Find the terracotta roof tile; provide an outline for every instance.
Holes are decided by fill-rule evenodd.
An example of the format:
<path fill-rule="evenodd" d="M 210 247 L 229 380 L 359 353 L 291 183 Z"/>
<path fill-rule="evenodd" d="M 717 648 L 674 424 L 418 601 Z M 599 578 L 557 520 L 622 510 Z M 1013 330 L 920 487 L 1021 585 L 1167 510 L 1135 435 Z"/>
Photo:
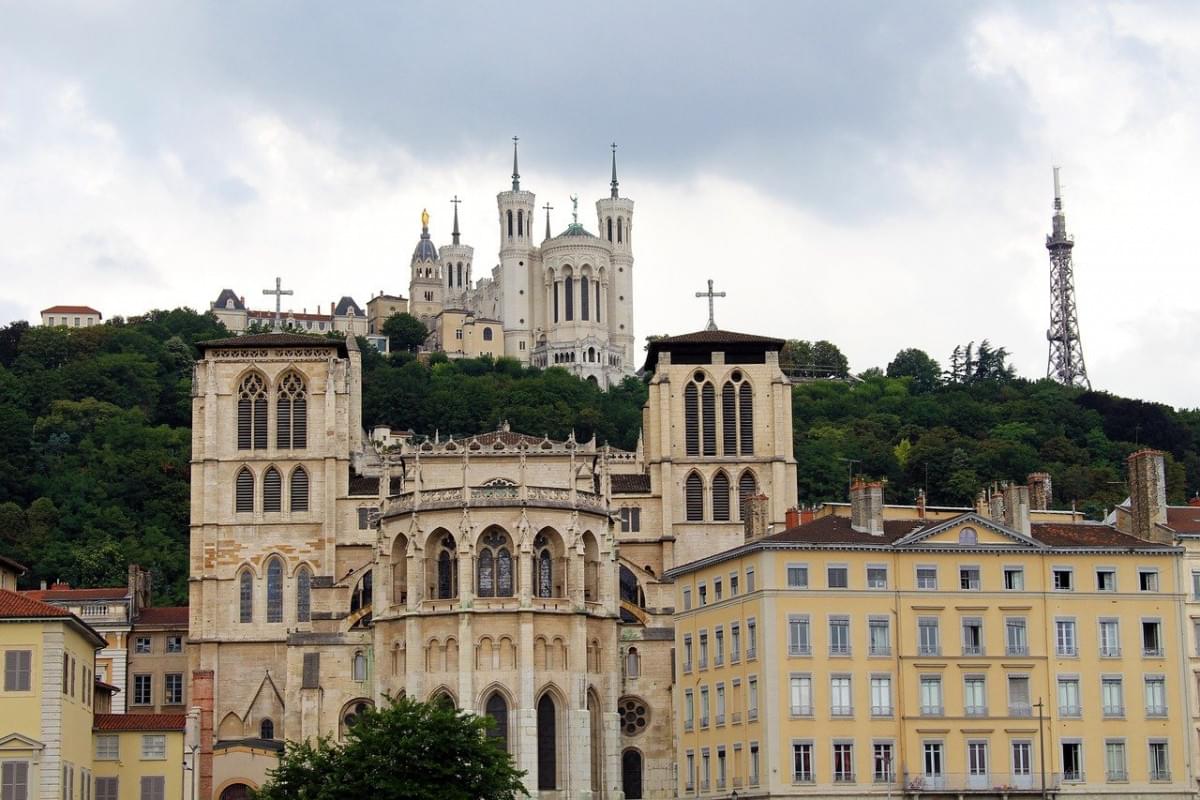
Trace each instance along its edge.
<path fill-rule="evenodd" d="M 611 478 L 612 490 L 613 494 L 630 494 L 647 493 L 651 491 L 651 483 L 649 474 L 613 474 Z"/>
<path fill-rule="evenodd" d="M 1144 549 L 1171 549 L 1173 545 L 1146 541 L 1120 531 L 1112 526 L 1095 523 L 1035 523 L 1031 526 L 1033 538 L 1053 547 L 1075 548 L 1086 547 Z"/>
<path fill-rule="evenodd" d="M 186 714 L 149 714 L 127 713 L 125 714 L 95 714 L 93 729 L 99 731 L 184 731 L 186 724 Z"/>
<path fill-rule="evenodd" d="M 189 606 L 179 607 L 154 607 L 144 608 L 140 610 L 135 624 L 142 625 L 176 625 L 187 626 L 189 622 Z"/>
<path fill-rule="evenodd" d="M 831 515 L 819 518 L 811 522 L 762 538 L 764 542 L 827 544 L 831 545 L 846 544 L 865 544 L 882 545 L 891 544 L 919 528 L 933 526 L 939 522 L 931 520 L 884 520 L 884 532 L 881 536 L 852 530 L 850 518 Z"/>
<path fill-rule="evenodd" d="M 24 592 L 25 595 L 38 600 L 67 602 L 72 601 L 107 600 L 116 600 L 125 599 L 128 595 L 128 589 L 124 587 L 108 587 L 106 588 L 32 590 Z"/>
<path fill-rule="evenodd" d="M 0 590 L 0 618 L 70 617 L 71 613 L 65 609 L 41 601 L 28 595 L 7 590 Z"/>
<path fill-rule="evenodd" d="M 94 314 L 98 316 L 102 316 L 98 310 L 87 306 L 79 305 L 57 305 L 42 310 L 41 314 L 54 313 L 79 314 Z"/>
<path fill-rule="evenodd" d="M 1167 508 L 1167 525 L 1178 533 L 1193 534 L 1200 534 L 1200 507 L 1188 505 L 1189 506 L 1173 506 Z"/>

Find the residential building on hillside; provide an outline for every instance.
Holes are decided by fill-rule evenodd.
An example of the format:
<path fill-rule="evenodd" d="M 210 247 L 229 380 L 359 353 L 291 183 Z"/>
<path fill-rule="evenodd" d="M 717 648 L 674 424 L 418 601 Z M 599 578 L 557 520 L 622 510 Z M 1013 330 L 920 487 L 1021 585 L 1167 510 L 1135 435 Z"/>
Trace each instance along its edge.
<path fill-rule="evenodd" d="M 139 607 L 129 635 L 128 664 L 127 668 L 128 684 L 127 711 L 131 713 L 181 714 L 186 712 L 188 697 L 188 657 L 186 652 L 188 625 L 188 607 Z"/>
<path fill-rule="evenodd" d="M 249 309 L 243 296 L 239 296 L 231 289 L 223 289 L 215 300 L 209 304 L 210 310 L 232 333 L 240 334 L 255 326 L 264 330 L 290 330 L 316 334 L 334 332 L 347 333 L 357 336 L 368 335 L 368 319 L 366 314 L 350 296 L 344 296 L 336 303 L 330 302 L 329 313 L 322 313 L 318 307 L 311 312 L 306 308 L 299 311 L 290 309 L 279 311 Z"/>
<path fill-rule="evenodd" d="M 386 294 L 381 290 L 379 294 L 373 295 L 367 303 L 368 334 L 382 334 L 384 323 L 391 317 L 397 314 L 408 312 L 408 299 L 401 296 Z"/>
<path fill-rule="evenodd" d="M 79 305 L 55 305 L 41 311 L 41 317 L 42 325 L 48 327 L 71 327 L 75 328 L 88 327 L 101 324 L 103 319 L 101 312 L 89 306 Z"/>
<path fill-rule="evenodd" d="M 1039 796 L 1044 788 L 1062 797 L 1192 797 L 1192 674 L 1186 667 L 1180 567 L 1184 552 L 1169 536 L 1077 521 L 1036 521 L 1027 486 L 1004 486 L 985 515 L 971 509 L 940 519 L 883 505 L 882 485 L 859 482 L 853 488 L 849 515 L 829 514 L 767 536 L 766 526 L 748 524 L 744 544 L 671 570 L 664 576 L 675 581 L 677 674 L 675 698 L 679 796 L 829 797 L 862 796 Z M 1161 454 L 1143 452 L 1130 458 L 1131 475 L 1161 465 Z M 1153 493 L 1134 489 L 1133 516 L 1154 502 Z M 713 587 L 739 583 L 737 595 Z"/>
<path fill-rule="evenodd" d="M 9 558 L 0 555 L 0 589 L 12 591 L 16 591 L 18 579 L 27 573 L 27 568 L 23 565 Z"/>
<path fill-rule="evenodd" d="M 78 795 L 65 795 L 83 800 L 175 800 L 190 800 L 195 797 L 194 755 L 188 745 L 195 741 L 196 718 L 181 713 L 159 714 L 110 714 L 96 713 L 91 727 L 93 755 L 90 771 L 95 785 L 85 789 L 81 786 Z"/>

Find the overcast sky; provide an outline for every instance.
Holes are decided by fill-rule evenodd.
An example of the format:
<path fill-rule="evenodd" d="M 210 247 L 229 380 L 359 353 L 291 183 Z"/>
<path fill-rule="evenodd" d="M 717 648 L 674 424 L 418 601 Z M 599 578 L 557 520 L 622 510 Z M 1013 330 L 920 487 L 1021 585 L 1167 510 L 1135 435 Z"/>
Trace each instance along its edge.
<path fill-rule="evenodd" d="M 684 332 L 704 326 L 706 309 L 693 295 L 710 276 L 730 296 L 716 307 L 720 327 L 837 343 L 856 371 L 885 364 L 901 347 L 920 346 L 944 364 L 953 345 L 986 338 L 1009 349 L 1022 376 L 1045 375 L 1052 164 L 1061 164 L 1086 362 L 1095 388 L 1187 407 L 1200 406 L 1196 261 L 1200 206 L 1200 6 L 1135 3 L 709 3 L 632 1 L 582 5 L 557 2 L 374 4 L 100 2 L 0 4 L 0 322 L 28 318 L 56 303 L 91 304 L 110 316 L 184 304 L 202 310 L 227 286 L 265 308 L 261 290 L 281 275 L 297 309 L 327 304 L 347 293 L 362 303 L 380 290 L 407 295 L 409 259 L 427 206 L 435 244 L 449 240 L 450 197 L 460 196 L 463 239 L 476 248 L 476 277 L 495 264 L 499 238 L 494 196 L 510 184 L 512 135 L 520 135 L 522 186 L 552 205 L 556 233 L 569 221 L 570 193 L 581 196 L 581 220 L 595 231 L 594 200 L 608 194 L 609 142 L 617 141 L 622 194 L 635 200 L 635 335 Z"/>

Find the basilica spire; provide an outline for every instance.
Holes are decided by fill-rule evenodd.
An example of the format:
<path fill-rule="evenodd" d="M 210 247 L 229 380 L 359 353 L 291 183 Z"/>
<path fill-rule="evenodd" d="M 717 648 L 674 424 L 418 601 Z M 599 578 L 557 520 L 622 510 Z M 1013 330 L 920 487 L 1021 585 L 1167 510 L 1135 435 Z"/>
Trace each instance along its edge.
<path fill-rule="evenodd" d="M 612 154 L 612 174 L 610 186 L 611 188 L 611 198 L 617 199 L 619 195 L 618 189 L 619 185 L 617 176 L 616 155 L 617 145 L 615 142 L 611 144 Z"/>
<path fill-rule="evenodd" d="M 512 139 L 514 147 L 513 160 L 512 191 L 520 191 L 520 177 L 518 165 L 518 158 L 517 149 L 519 138 L 515 135 Z"/>
<path fill-rule="evenodd" d="M 460 245 L 460 235 L 458 215 L 458 205 L 461 203 L 456 194 L 451 201 L 454 207 L 453 214 L 453 220 L 452 241 L 453 245 Z"/>

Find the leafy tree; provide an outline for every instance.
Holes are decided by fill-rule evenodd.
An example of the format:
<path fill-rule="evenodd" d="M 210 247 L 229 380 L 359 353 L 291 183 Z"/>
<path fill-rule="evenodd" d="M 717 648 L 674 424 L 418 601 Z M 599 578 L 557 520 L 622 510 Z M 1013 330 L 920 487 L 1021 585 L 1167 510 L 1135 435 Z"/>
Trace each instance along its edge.
<path fill-rule="evenodd" d="M 898 352 L 894 359 L 887 366 L 886 373 L 887 377 L 894 378 L 908 377 L 912 379 L 912 387 L 914 392 L 930 392 L 941 384 L 941 368 L 937 361 L 932 358 L 922 350 L 914 348 L 907 348 Z"/>
<path fill-rule="evenodd" d="M 813 342 L 802 340 L 786 340 L 780 354 L 780 363 L 784 370 L 795 377 L 816 378 L 825 378 L 829 377 L 844 378 L 849 375 L 849 362 L 837 346 L 825 340 Z"/>
<path fill-rule="evenodd" d="M 382 333 L 389 338 L 389 349 L 395 351 L 415 351 L 424 343 L 429 333 L 424 323 L 411 314 L 401 312 L 393 315 L 386 320 L 382 327 Z"/>
<path fill-rule="evenodd" d="M 498 739 L 487 734 L 494 721 L 456 710 L 448 704 L 420 702 L 400 696 L 381 709 L 365 711 L 349 730 L 344 745 L 323 737 L 319 742 L 288 743 L 278 766 L 269 773 L 267 783 L 254 795 L 259 800 L 340 800 L 351 796 L 377 800 L 512 800 L 527 796 L 522 780 L 524 773 L 518 770 Z"/>

